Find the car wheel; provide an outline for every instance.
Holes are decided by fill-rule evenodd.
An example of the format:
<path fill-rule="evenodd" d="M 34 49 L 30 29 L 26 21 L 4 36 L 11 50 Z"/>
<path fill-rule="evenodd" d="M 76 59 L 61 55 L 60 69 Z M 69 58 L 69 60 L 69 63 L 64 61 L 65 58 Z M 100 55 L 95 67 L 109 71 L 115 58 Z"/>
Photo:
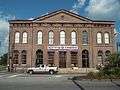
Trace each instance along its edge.
<path fill-rule="evenodd" d="M 33 74 L 33 71 L 31 70 L 30 69 L 29 74 Z"/>
<path fill-rule="evenodd" d="M 53 75 L 51 74 L 54 74 L 54 72 L 55 71 L 51 70 L 50 69 L 49 74 Z"/>

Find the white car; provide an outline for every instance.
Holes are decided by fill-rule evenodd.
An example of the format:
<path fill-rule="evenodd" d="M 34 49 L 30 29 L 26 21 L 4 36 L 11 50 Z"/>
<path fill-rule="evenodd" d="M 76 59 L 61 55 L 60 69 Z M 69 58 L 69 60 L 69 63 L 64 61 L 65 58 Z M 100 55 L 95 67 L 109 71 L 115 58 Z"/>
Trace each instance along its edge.
<path fill-rule="evenodd" d="M 34 73 L 43 73 L 48 72 L 49 74 L 53 74 L 57 72 L 58 72 L 58 67 L 51 67 L 53 66 L 50 67 L 46 65 L 40 65 L 39 67 L 35 67 L 27 68 L 27 72 L 31 74 Z"/>

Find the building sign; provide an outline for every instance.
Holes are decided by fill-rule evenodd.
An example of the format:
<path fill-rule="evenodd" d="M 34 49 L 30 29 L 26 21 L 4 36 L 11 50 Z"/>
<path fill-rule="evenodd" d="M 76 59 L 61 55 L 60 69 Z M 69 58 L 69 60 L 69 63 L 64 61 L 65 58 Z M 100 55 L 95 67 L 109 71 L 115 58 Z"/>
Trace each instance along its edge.
<path fill-rule="evenodd" d="M 68 49 L 73 50 L 77 50 L 78 48 L 78 46 L 48 46 L 48 49 L 52 49 L 63 50 L 70 50 Z"/>

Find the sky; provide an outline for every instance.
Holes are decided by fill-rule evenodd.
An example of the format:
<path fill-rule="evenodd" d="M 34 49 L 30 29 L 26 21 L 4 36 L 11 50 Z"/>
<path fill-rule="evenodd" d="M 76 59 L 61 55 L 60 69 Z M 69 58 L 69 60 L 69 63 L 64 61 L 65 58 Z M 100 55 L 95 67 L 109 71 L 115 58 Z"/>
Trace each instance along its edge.
<path fill-rule="evenodd" d="M 66 9 L 67 10 L 75 13 L 82 16 L 87 17 L 90 19 L 97 20 L 112 20 L 116 21 L 115 24 L 115 28 L 116 32 L 120 32 L 120 0 L 0 0 L 0 56 L 1 54 L 1 53 L 5 53 L 7 52 L 8 42 L 9 25 L 8 20 L 21 19 L 30 19 L 43 15 L 45 15 L 51 12 L 62 9 Z M 120 41 L 120 35 L 116 35 L 117 41 Z"/>

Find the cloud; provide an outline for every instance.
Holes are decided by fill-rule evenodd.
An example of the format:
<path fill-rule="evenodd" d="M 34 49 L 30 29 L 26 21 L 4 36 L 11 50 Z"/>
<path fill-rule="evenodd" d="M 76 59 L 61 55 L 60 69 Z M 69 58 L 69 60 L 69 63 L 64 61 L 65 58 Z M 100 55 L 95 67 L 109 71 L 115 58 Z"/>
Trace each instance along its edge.
<path fill-rule="evenodd" d="M 32 17 L 27 20 L 33 20 L 35 18 Z"/>
<path fill-rule="evenodd" d="M 72 9 L 70 11 L 74 13 L 79 14 L 79 10 L 83 7 L 86 1 L 87 0 L 77 0 L 76 4 L 75 2 L 74 5 L 73 4 Z"/>
<path fill-rule="evenodd" d="M 0 44 L 1 42 L 0 49 L 0 55 L 6 53 L 8 49 L 8 45 L 9 35 L 9 25 L 8 20 L 11 19 L 15 19 L 15 16 L 10 15 L 2 12 L 0 10 Z"/>
<path fill-rule="evenodd" d="M 120 21 L 120 0 L 77 0 L 77 2 L 73 4 L 72 9 L 69 11 L 71 11 L 78 14 L 78 13 L 82 11 L 83 12 L 85 13 L 85 16 L 91 18 L 89 19 L 104 20 L 117 20 L 119 19 Z"/>
<path fill-rule="evenodd" d="M 113 20 L 120 19 L 120 1 L 118 0 L 90 0 L 89 3 L 90 4 L 86 7 L 85 11 L 87 12 L 87 16 L 93 19 L 104 19 Z"/>

